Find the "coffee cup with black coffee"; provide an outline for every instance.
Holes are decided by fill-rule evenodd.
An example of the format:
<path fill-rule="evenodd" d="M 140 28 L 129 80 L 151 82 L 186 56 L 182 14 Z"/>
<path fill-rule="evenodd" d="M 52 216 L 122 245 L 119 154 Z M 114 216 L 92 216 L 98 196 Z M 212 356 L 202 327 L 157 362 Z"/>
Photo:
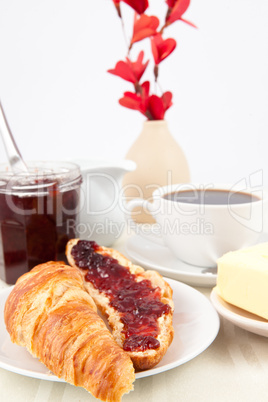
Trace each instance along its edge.
<path fill-rule="evenodd" d="M 263 216 L 267 203 L 268 198 L 266 192 L 259 190 L 239 189 L 234 185 L 199 184 L 187 183 L 160 187 L 153 192 L 152 200 L 134 199 L 128 203 L 128 213 L 133 215 L 136 207 L 142 207 L 155 218 L 157 224 L 149 225 L 136 224 L 131 220 L 140 235 L 160 244 L 165 245 L 177 258 L 190 264 L 205 267 L 214 267 L 218 258 L 227 252 L 256 244 L 263 230 Z"/>

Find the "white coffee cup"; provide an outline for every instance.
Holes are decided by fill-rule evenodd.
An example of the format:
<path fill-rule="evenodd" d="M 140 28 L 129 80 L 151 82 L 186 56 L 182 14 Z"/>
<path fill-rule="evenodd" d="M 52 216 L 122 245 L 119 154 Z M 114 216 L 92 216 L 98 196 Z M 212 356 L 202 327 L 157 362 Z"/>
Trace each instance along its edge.
<path fill-rule="evenodd" d="M 264 205 L 267 209 L 267 193 L 262 190 L 238 190 L 233 185 L 201 184 L 186 183 L 161 187 L 153 192 L 152 202 L 141 199 L 133 199 L 127 205 L 128 213 L 133 214 L 133 210 L 137 207 L 144 207 L 155 219 L 157 224 L 149 225 L 137 224 L 131 220 L 137 233 L 144 237 L 167 247 L 177 258 L 190 264 L 205 267 L 214 267 L 218 258 L 227 252 L 255 244 L 263 231 L 263 217 Z M 220 205 L 205 203 L 210 196 L 226 198 Z M 188 201 L 179 199 L 177 201 L 168 199 L 172 193 L 174 198 L 187 195 L 184 191 L 188 191 Z"/>

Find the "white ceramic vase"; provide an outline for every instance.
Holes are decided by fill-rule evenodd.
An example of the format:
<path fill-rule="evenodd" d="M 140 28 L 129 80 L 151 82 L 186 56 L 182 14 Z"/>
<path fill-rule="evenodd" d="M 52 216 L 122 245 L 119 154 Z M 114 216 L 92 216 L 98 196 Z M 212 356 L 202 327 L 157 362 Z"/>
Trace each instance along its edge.
<path fill-rule="evenodd" d="M 123 181 L 124 193 L 128 200 L 135 198 L 151 199 L 153 191 L 162 186 L 173 184 L 189 182 L 190 178 L 189 167 L 185 156 L 181 148 L 169 131 L 168 125 L 165 120 L 159 120 L 155 121 L 146 121 L 144 122 L 142 131 L 127 153 L 126 158 L 132 160 L 136 163 L 136 170 L 126 174 Z M 138 222 L 154 222 L 148 213 L 141 212 L 134 218 Z"/>

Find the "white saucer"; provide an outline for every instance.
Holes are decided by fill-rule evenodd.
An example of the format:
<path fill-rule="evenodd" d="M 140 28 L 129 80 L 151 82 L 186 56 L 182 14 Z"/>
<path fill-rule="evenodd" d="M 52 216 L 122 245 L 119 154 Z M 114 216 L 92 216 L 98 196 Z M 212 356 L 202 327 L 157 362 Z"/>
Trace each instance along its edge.
<path fill-rule="evenodd" d="M 266 337 L 268 337 L 268 321 L 251 313 L 230 304 L 224 301 L 217 293 L 213 288 L 210 297 L 211 301 L 218 313 L 225 318 L 237 326 L 246 330 L 253 333 Z"/>
<path fill-rule="evenodd" d="M 167 277 L 178 280 L 192 286 L 211 287 L 216 286 L 216 278 L 217 276 L 216 269 L 208 269 L 191 265 L 179 260 L 175 257 L 172 254 L 167 248 L 152 242 L 138 235 L 134 235 L 127 240 L 125 247 L 126 252 L 130 258 L 140 265 L 144 267 L 157 270 L 161 274 Z"/>

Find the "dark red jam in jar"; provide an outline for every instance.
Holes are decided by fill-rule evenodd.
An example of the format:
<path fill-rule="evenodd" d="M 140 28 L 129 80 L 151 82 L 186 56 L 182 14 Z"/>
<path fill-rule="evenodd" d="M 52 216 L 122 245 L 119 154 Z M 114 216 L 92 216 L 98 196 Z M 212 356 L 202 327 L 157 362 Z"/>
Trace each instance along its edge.
<path fill-rule="evenodd" d="M 160 345 L 157 339 L 159 329 L 157 319 L 165 314 L 169 313 L 171 309 L 169 305 L 161 302 L 161 296 L 159 287 L 154 288 L 148 280 L 137 281 L 137 277 L 130 273 L 128 269 L 119 264 L 117 260 L 107 255 L 98 254 L 100 247 L 93 241 L 80 240 L 72 249 L 72 255 L 76 264 L 79 268 L 87 270 L 85 279 L 93 284 L 95 288 L 104 293 L 109 299 L 110 305 L 116 309 L 121 315 L 121 320 L 124 325 L 124 333 L 126 338 L 122 349 L 128 351 L 143 351 L 149 349 L 157 349 Z"/>
<path fill-rule="evenodd" d="M 0 168 L 0 278 L 9 284 L 14 284 L 20 275 L 28 271 L 38 264 L 53 260 L 60 260 L 65 261 L 65 247 L 68 240 L 75 237 L 76 233 L 75 229 L 77 222 L 79 207 L 81 177 L 79 167 L 75 164 L 63 162 L 37 162 L 28 164 L 29 173 L 14 174 L 7 169 Z"/>

